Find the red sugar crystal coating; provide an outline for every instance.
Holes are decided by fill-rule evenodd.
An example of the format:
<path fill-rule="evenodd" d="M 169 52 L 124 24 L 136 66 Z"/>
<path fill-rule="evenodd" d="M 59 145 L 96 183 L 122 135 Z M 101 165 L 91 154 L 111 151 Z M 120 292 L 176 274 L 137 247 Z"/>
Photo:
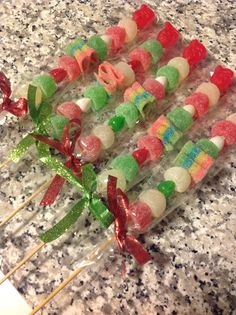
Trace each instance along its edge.
<path fill-rule="evenodd" d="M 118 26 L 115 26 L 111 27 L 106 30 L 106 34 L 112 37 L 112 44 L 111 49 L 113 53 L 115 53 L 120 49 L 123 47 L 125 40 L 126 36 L 126 32 L 124 28 Z"/>
<path fill-rule="evenodd" d="M 197 119 L 201 118 L 204 114 L 208 112 L 209 106 L 209 100 L 206 94 L 199 92 L 195 92 L 185 99 L 185 104 L 188 105 L 193 105 L 196 111 L 195 115 L 193 116 Z"/>
<path fill-rule="evenodd" d="M 129 212 L 131 219 L 134 223 L 137 230 L 142 231 L 146 229 L 151 223 L 153 219 L 151 210 L 149 206 L 146 203 L 138 201 L 130 205 L 129 210 Z"/>
<path fill-rule="evenodd" d="M 59 64 L 60 68 L 64 69 L 67 73 L 69 80 L 72 81 L 76 80 L 80 74 L 80 69 L 78 64 L 75 58 L 70 56 L 63 56 L 59 57 Z"/>
<path fill-rule="evenodd" d="M 183 52 L 183 56 L 188 62 L 190 66 L 191 66 L 195 65 L 205 58 L 207 52 L 205 46 L 202 44 L 197 40 L 192 40 L 187 47 L 184 48 Z"/>
<path fill-rule="evenodd" d="M 235 143 L 236 143 L 236 126 L 233 122 L 225 120 L 221 120 L 221 121 L 216 122 L 213 126 L 211 130 L 211 134 L 213 137 L 218 136 L 222 136 L 225 138 L 225 142 L 227 145 L 231 145 Z"/>
<path fill-rule="evenodd" d="M 163 145 L 162 143 L 157 137 L 149 135 L 145 135 L 138 140 L 138 148 L 144 148 L 148 150 L 149 154 L 149 156 L 147 160 L 152 161 L 156 161 L 161 155 L 163 151 Z"/>
<path fill-rule="evenodd" d="M 49 70 L 51 71 L 49 72 L 51 77 L 55 80 L 56 83 L 60 83 L 61 82 L 66 78 L 67 74 L 67 73 L 64 69 L 60 68 L 56 68 L 56 69 Z"/>
<path fill-rule="evenodd" d="M 231 70 L 227 68 L 225 68 L 219 65 L 219 66 L 216 67 L 214 72 L 210 80 L 212 83 L 216 85 L 223 95 L 227 90 L 232 85 L 234 77 L 234 72 Z"/>
<path fill-rule="evenodd" d="M 71 120 L 72 119 L 80 119 L 81 114 L 81 110 L 79 106 L 76 103 L 72 102 L 65 102 L 61 104 L 57 107 L 57 112 L 58 114 L 63 116 Z"/>
<path fill-rule="evenodd" d="M 165 27 L 159 32 L 157 36 L 157 40 L 161 43 L 164 48 L 168 48 L 173 47 L 179 38 L 180 36 L 179 32 L 174 28 L 170 22 L 165 22 Z"/>
<path fill-rule="evenodd" d="M 102 146 L 100 139 L 98 137 L 91 135 L 88 136 L 86 136 L 79 139 L 77 143 L 78 147 L 78 149 L 80 152 L 84 161 L 89 162 L 95 162 L 100 154 Z"/>
<path fill-rule="evenodd" d="M 146 50 L 141 48 L 136 48 L 129 54 L 129 58 L 131 62 L 132 61 L 136 60 L 140 62 L 141 62 L 142 66 L 145 72 L 146 71 L 147 71 L 151 64 L 151 57 L 150 53 Z"/>
<path fill-rule="evenodd" d="M 138 60 L 131 60 L 129 63 L 129 64 L 132 68 L 133 72 L 134 70 L 135 75 L 135 79 L 140 83 L 142 83 L 144 81 L 145 77 L 145 72 L 143 68 L 142 63 Z"/>
<path fill-rule="evenodd" d="M 140 8 L 134 12 L 133 17 L 133 19 L 136 23 L 139 30 L 142 30 L 148 27 L 155 21 L 156 17 L 155 13 L 145 4 L 142 4 Z"/>
<path fill-rule="evenodd" d="M 136 150 L 132 153 L 132 155 L 136 160 L 140 167 L 145 161 L 146 161 L 149 155 L 149 151 L 145 148 L 140 148 Z"/>
<path fill-rule="evenodd" d="M 157 101 L 160 100 L 164 99 L 165 95 L 165 88 L 161 83 L 154 79 L 150 78 L 147 78 L 143 84 L 143 87 L 144 89 L 155 97 Z"/>

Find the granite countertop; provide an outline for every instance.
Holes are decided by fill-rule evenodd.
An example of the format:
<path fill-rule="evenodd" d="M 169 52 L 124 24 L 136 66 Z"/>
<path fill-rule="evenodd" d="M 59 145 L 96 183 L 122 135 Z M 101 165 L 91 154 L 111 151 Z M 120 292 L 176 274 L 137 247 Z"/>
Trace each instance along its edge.
<path fill-rule="evenodd" d="M 124 279 L 120 275 L 120 261 L 116 263 L 116 258 L 108 260 L 107 264 L 102 264 L 79 277 L 43 310 L 42 314 L 55 315 L 106 314 L 183 314 L 190 315 L 219 314 L 236 314 L 236 193 L 236 157 L 232 156 L 230 161 L 225 161 L 224 170 L 216 177 L 205 183 L 196 194 L 192 201 L 186 204 L 143 238 L 154 259 L 142 268 L 135 265 L 132 258 L 127 257 L 127 275 Z M 31 1 L 20 0 L 16 1 L 2 1 L 0 9 L 0 69 L 5 72 L 12 81 L 14 87 L 54 63 L 52 56 L 59 55 L 62 48 L 77 34 L 88 36 L 118 21 L 121 16 L 133 11 L 136 1 L 81 1 Z M 235 26 L 236 20 L 234 1 L 227 0 L 205 1 L 170 1 L 147 1 L 158 13 L 161 19 L 170 21 L 181 30 L 186 39 L 198 38 L 206 45 L 209 51 L 223 64 L 235 70 L 236 58 Z M 13 277 L 13 283 L 25 297 L 29 304 L 35 304 L 60 283 L 74 267 L 77 260 L 86 248 L 87 240 L 84 234 L 73 232 L 67 237 L 53 247 L 49 245 L 38 257 L 33 259 Z M 55 216 L 55 209 L 39 211 L 32 202 L 21 215 L 0 231 L 0 269 L 5 272 L 19 260 L 29 248 L 35 244 L 38 232 Z M 0 181 L 1 185 L 0 216 L 10 211 L 35 189 L 34 185 L 41 183 L 49 174 L 42 166 L 31 164 L 34 155 L 27 157 L 24 162 L 3 171 Z M 6 126 L 0 125 L 2 161 L 8 150 L 30 126 L 26 121 L 14 125 L 16 119 L 7 117 Z M 88 227 L 92 224 L 85 216 L 81 224 Z M 94 232 L 97 238 L 100 232 L 98 227 Z M 69 200 L 73 200 L 73 193 Z M 59 206 L 63 206 L 62 200 Z"/>

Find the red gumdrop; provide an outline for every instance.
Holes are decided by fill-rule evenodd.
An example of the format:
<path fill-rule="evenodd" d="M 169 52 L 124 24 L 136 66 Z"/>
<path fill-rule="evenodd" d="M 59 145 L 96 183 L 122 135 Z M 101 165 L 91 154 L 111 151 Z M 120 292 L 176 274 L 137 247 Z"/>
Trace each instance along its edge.
<path fill-rule="evenodd" d="M 138 148 L 144 148 L 149 151 L 149 156 L 147 160 L 152 161 L 156 161 L 161 155 L 163 151 L 163 145 L 162 143 L 157 137 L 149 135 L 146 135 L 138 139 Z"/>
<path fill-rule="evenodd" d="M 129 214 L 131 218 L 135 225 L 135 228 L 140 231 L 144 231 L 151 223 L 153 219 L 152 213 L 150 208 L 146 203 L 139 201 L 136 202 L 130 205 L 129 210 Z"/>
<path fill-rule="evenodd" d="M 145 148 L 140 148 L 136 150 L 132 153 L 132 155 L 135 159 L 139 165 L 140 166 L 146 161 L 149 155 L 149 151 Z"/>
<path fill-rule="evenodd" d="M 195 92 L 188 97 L 186 98 L 184 103 L 187 105 L 191 105 L 194 106 L 195 110 L 196 110 L 195 117 L 197 119 L 201 118 L 204 114 L 208 112 L 209 108 L 209 100 L 206 94 L 199 92 Z"/>
<path fill-rule="evenodd" d="M 67 73 L 64 69 L 60 68 L 55 68 L 57 69 L 53 69 L 49 71 L 50 75 L 55 81 L 56 83 L 60 83 L 61 82 L 67 77 Z"/>
<path fill-rule="evenodd" d="M 225 68 L 219 65 L 219 66 L 216 67 L 214 72 L 210 80 L 212 83 L 216 85 L 222 94 L 224 94 L 229 88 L 232 85 L 234 77 L 234 72 L 231 70 L 227 68 Z"/>
<path fill-rule="evenodd" d="M 161 83 L 154 79 L 150 78 L 147 78 L 143 84 L 143 87 L 144 89 L 155 97 L 157 101 L 164 99 L 165 95 L 165 88 Z"/>
<path fill-rule="evenodd" d="M 225 140 L 226 145 L 231 145 L 235 143 L 236 143 L 236 126 L 233 122 L 226 120 L 222 120 L 217 122 L 212 126 L 211 133 L 211 134 L 213 137 L 218 136 L 222 136 L 226 139 Z"/>
<path fill-rule="evenodd" d="M 173 26 L 170 22 L 165 22 L 165 25 L 163 29 L 159 32 L 157 36 L 157 40 L 161 43 L 164 48 L 168 48 L 173 47 L 178 40 L 180 36 L 180 34 Z"/>
<path fill-rule="evenodd" d="M 135 74 L 135 78 L 137 82 L 142 83 L 144 81 L 145 77 L 145 72 L 143 68 L 142 63 L 138 60 L 131 60 L 129 63 L 129 64 L 132 68 L 132 70 L 133 70 Z"/>
<path fill-rule="evenodd" d="M 207 52 L 205 46 L 202 44 L 197 40 L 192 40 L 189 44 L 189 45 L 184 48 L 183 52 L 183 56 L 188 62 L 190 66 L 196 65 L 198 63 L 205 58 Z"/>
<path fill-rule="evenodd" d="M 61 104 L 57 107 L 57 112 L 58 114 L 63 116 L 71 120 L 74 119 L 80 119 L 81 114 L 81 110 L 79 106 L 76 103 L 72 102 L 65 102 Z"/>
<path fill-rule="evenodd" d="M 78 64 L 75 58 L 70 56 L 62 56 L 60 57 L 59 58 L 59 64 L 60 68 L 64 69 L 67 73 L 69 80 L 72 81 L 76 80 L 80 74 L 80 72 L 81 72 Z"/>
<path fill-rule="evenodd" d="M 87 162 L 95 162 L 99 156 L 101 152 L 102 146 L 101 142 L 99 138 L 93 135 L 88 135 L 90 136 L 86 136 L 79 139 L 77 143 L 77 147 L 82 156 L 83 160 Z"/>
<path fill-rule="evenodd" d="M 153 10 L 145 4 L 142 4 L 140 8 L 133 13 L 133 19 L 136 23 L 139 30 L 142 30 L 148 27 L 156 20 L 156 16 Z"/>
<path fill-rule="evenodd" d="M 147 71 L 151 64 L 151 57 L 150 53 L 146 50 L 141 48 L 135 48 L 129 55 L 130 62 L 131 61 L 139 61 L 141 63 L 144 70 L 145 71 Z"/>
<path fill-rule="evenodd" d="M 106 30 L 106 34 L 110 36 L 111 36 L 112 40 L 112 44 L 111 49 L 113 53 L 115 53 L 123 47 L 125 40 L 126 36 L 126 32 L 124 28 L 118 26 L 114 26 L 112 27 L 111 27 Z"/>

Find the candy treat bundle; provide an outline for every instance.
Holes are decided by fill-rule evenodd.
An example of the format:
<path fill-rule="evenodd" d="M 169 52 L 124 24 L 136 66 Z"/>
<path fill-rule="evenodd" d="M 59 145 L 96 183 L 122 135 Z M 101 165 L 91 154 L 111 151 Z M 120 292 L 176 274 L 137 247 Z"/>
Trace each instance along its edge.
<path fill-rule="evenodd" d="M 86 41 L 78 38 L 66 47 L 66 55 L 59 58 L 59 67 L 36 77 L 27 86 L 27 98 L 23 97 L 18 100 L 12 100 L 10 83 L 5 74 L 0 73 L 0 86 L 2 93 L 1 110 L 23 118 L 28 112 L 34 128 L 10 151 L 9 158 L 1 164 L 2 173 L 11 162 L 21 163 L 29 152 L 32 161 L 38 159 L 48 179 L 1 221 L 0 227 L 4 228 L 25 207 L 45 190 L 38 206 L 45 206 L 44 212 L 56 217 L 53 224 L 47 221 L 39 234 L 39 241 L 0 281 L 0 285 L 49 243 L 62 239 L 79 226 L 84 234 L 78 237 L 79 242 L 77 259 L 79 263 L 76 269 L 29 314 L 35 314 L 78 275 L 84 270 L 120 252 L 124 258 L 127 252 L 140 264 L 148 263 L 151 257 L 143 244 L 138 240 L 138 236 L 153 227 L 176 208 L 197 189 L 207 175 L 212 176 L 222 165 L 222 159 L 235 152 L 236 134 L 236 109 L 232 98 L 227 101 L 232 89 L 234 74 L 232 70 L 217 64 L 213 57 L 206 57 L 207 49 L 196 39 L 189 42 L 180 41 L 180 32 L 168 21 L 158 28 L 156 24 L 156 13 L 144 3 L 134 13 L 132 18 L 124 18 L 115 26 L 108 28 L 103 36 L 94 35 Z M 59 211 L 60 204 L 69 201 L 73 193 L 77 200 L 69 210 Z M 78 95 L 78 85 L 84 86 L 82 97 Z M 91 72 L 88 80 L 83 79 Z"/>

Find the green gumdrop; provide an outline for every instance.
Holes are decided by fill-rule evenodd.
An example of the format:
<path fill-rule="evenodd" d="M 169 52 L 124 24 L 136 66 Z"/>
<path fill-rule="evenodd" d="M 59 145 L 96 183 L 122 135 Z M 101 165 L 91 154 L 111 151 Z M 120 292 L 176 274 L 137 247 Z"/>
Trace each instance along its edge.
<path fill-rule="evenodd" d="M 170 180 L 165 180 L 167 181 L 163 181 L 158 184 L 160 185 L 157 185 L 157 189 L 164 194 L 166 198 L 167 198 L 171 197 L 173 193 L 175 188 L 175 184 L 174 182 Z"/>
<path fill-rule="evenodd" d="M 92 100 L 92 110 L 94 111 L 98 111 L 105 107 L 107 105 L 108 101 L 108 95 L 105 89 L 102 85 L 100 85 L 96 84 L 98 85 L 93 85 L 86 88 L 84 92 L 84 96 Z"/>
<path fill-rule="evenodd" d="M 159 69 L 158 70 L 156 74 L 158 78 L 158 76 L 162 76 L 166 77 L 167 81 L 167 84 L 166 89 L 168 93 L 170 93 L 177 87 L 179 83 L 179 79 L 180 75 L 178 70 L 175 67 L 167 65 L 165 66 L 164 66 Z"/>
<path fill-rule="evenodd" d="M 122 128 L 123 130 L 123 128 L 125 124 L 125 118 L 122 116 L 113 116 L 113 117 L 109 119 L 108 123 L 109 127 L 110 125 L 111 127 L 114 132 L 119 132 Z"/>
<path fill-rule="evenodd" d="M 217 159 L 219 153 L 219 149 L 217 147 L 214 143 L 207 139 L 200 139 L 200 140 L 196 142 L 196 146 L 203 150 L 206 153 L 214 159 Z"/>
<path fill-rule="evenodd" d="M 130 155 L 123 155 L 116 157 L 111 164 L 112 168 L 119 170 L 122 172 L 128 182 L 132 182 L 134 180 L 138 173 L 139 169 L 138 165 L 135 159 Z"/>
<path fill-rule="evenodd" d="M 35 77 L 34 77 L 32 81 L 32 85 L 36 86 L 40 88 L 42 92 L 44 97 L 47 98 L 51 97 L 56 92 L 57 86 L 55 81 L 51 76 L 45 75 L 40 75 Z"/>
<path fill-rule="evenodd" d="M 94 35 L 90 37 L 87 44 L 88 44 L 88 46 L 96 51 L 99 58 L 99 59 L 103 61 L 106 58 L 107 54 L 107 46 L 103 39 L 101 37 L 97 35 Z"/>
<path fill-rule="evenodd" d="M 187 111 L 181 107 L 176 107 L 167 114 L 168 119 L 174 124 L 177 129 L 183 132 L 184 132 L 192 125 L 193 121 L 191 114 Z"/>
<path fill-rule="evenodd" d="M 117 116 L 123 116 L 128 127 L 129 128 L 133 128 L 136 124 L 138 120 L 139 116 L 139 112 L 135 105 L 132 103 L 126 102 L 128 103 L 123 103 L 118 106 L 115 111 Z"/>
<path fill-rule="evenodd" d="M 47 119 L 47 124 L 45 127 L 46 130 L 50 136 L 54 139 L 61 140 L 63 131 L 65 126 L 69 121 L 69 119 L 63 116 L 59 115 L 52 115 L 51 117 Z"/>
<path fill-rule="evenodd" d="M 145 41 L 141 46 L 142 48 L 146 50 L 151 54 L 152 62 L 153 64 L 157 63 L 160 59 L 163 53 L 163 48 L 160 42 L 154 39 L 152 39 Z"/>
<path fill-rule="evenodd" d="M 77 50 L 82 48 L 85 44 L 84 40 L 80 39 L 82 38 L 78 38 L 76 39 L 70 44 L 66 46 L 65 50 L 67 55 L 74 56 L 74 55 Z"/>

